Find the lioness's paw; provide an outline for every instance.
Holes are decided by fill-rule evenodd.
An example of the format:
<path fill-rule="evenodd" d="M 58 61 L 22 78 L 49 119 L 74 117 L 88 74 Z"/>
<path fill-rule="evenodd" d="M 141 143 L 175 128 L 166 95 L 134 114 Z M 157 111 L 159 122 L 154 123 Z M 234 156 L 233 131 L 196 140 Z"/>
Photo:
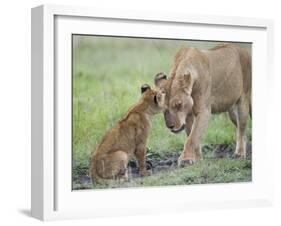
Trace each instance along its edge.
<path fill-rule="evenodd" d="M 190 159 L 184 160 L 180 160 L 179 158 L 178 163 L 178 167 L 185 167 L 191 165 L 192 165 L 196 162 L 194 160 Z"/>
<path fill-rule="evenodd" d="M 183 154 L 182 153 L 178 159 L 178 167 L 185 167 L 191 165 L 193 165 L 195 163 L 195 159 L 188 158 L 184 158 Z"/>
<path fill-rule="evenodd" d="M 235 152 L 232 156 L 232 158 L 237 159 L 246 159 L 246 154 L 243 154 Z"/>

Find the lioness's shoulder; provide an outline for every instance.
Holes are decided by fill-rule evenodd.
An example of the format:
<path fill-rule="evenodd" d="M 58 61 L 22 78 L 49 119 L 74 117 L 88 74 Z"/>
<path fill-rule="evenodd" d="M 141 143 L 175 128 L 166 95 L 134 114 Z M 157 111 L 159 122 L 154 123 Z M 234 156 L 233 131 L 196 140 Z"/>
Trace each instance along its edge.
<path fill-rule="evenodd" d="M 174 70 L 176 70 L 179 64 L 183 61 L 187 61 L 187 60 L 196 62 L 200 62 L 208 66 L 209 65 L 209 61 L 207 57 L 200 49 L 193 47 L 182 47 L 177 53 L 174 60 L 174 63 L 176 67 L 174 67 Z"/>
<path fill-rule="evenodd" d="M 221 43 L 210 49 L 211 50 L 216 50 L 229 47 L 233 44 L 227 43 Z"/>
<path fill-rule="evenodd" d="M 208 58 L 202 50 L 194 47 L 193 47 L 191 48 L 190 48 L 189 52 L 188 57 L 192 59 L 192 62 L 196 64 L 200 62 L 202 64 L 208 67 L 209 67 L 209 62 Z"/>
<path fill-rule="evenodd" d="M 177 52 L 174 58 L 174 69 L 177 68 L 178 64 L 185 58 L 185 56 L 189 50 L 190 48 L 186 46 L 182 46 Z"/>

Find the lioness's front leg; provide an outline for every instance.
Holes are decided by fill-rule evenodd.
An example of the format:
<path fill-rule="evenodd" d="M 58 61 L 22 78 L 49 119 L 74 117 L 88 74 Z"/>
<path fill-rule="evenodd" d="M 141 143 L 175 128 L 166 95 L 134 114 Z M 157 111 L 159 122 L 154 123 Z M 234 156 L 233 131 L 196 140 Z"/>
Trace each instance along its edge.
<path fill-rule="evenodd" d="M 185 125 L 185 129 L 187 136 L 189 136 L 193 125 L 194 119 L 194 115 L 195 114 L 191 113 L 186 116 Z"/>
<path fill-rule="evenodd" d="M 206 108 L 201 111 L 196 115 L 195 115 L 193 124 L 191 132 L 189 137 L 188 137 L 184 146 L 184 149 L 181 155 L 178 160 L 178 164 L 179 166 L 183 166 L 194 163 L 195 162 L 202 159 L 201 142 L 202 137 L 205 130 L 207 128 L 208 122 L 210 115 L 210 108 Z"/>

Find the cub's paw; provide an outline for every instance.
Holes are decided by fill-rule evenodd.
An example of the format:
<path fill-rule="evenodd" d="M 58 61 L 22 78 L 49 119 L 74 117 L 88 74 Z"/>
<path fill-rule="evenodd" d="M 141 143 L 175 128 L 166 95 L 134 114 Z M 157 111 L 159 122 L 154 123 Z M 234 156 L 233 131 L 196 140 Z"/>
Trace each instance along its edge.
<path fill-rule="evenodd" d="M 152 162 L 150 160 L 146 160 L 146 169 L 148 170 L 152 170 L 154 168 Z"/>
<path fill-rule="evenodd" d="M 118 173 L 117 178 L 122 180 L 127 181 L 129 180 L 128 171 L 128 169 L 126 168 L 122 168 L 124 169 L 120 170 L 119 175 Z"/>
<path fill-rule="evenodd" d="M 147 171 L 140 172 L 140 176 L 143 177 L 149 176 L 153 173 L 149 170 L 145 170 Z"/>

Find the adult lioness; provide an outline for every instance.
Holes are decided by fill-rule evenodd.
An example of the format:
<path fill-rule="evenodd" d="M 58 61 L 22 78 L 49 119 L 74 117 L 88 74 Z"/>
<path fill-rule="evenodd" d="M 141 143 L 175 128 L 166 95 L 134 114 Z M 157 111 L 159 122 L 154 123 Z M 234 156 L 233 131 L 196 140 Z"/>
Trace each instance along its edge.
<path fill-rule="evenodd" d="M 203 50 L 185 47 L 179 50 L 174 59 L 174 64 L 168 79 L 166 75 L 162 73 L 158 73 L 155 77 L 155 85 L 166 90 L 165 111 L 164 115 L 165 117 L 166 125 L 172 132 L 177 133 L 185 129 L 188 136 L 184 149 L 178 161 L 179 165 L 183 165 L 190 164 L 198 160 L 202 159 L 201 145 L 200 145 L 203 133 L 207 126 L 209 117 L 211 113 L 215 113 L 228 112 L 231 120 L 237 128 L 237 138 L 235 154 L 239 157 L 246 158 L 246 131 L 247 119 L 251 109 L 251 57 L 247 51 L 234 44 L 221 44 L 210 50 Z"/>
<path fill-rule="evenodd" d="M 91 163 L 90 172 L 93 182 L 100 182 L 105 179 L 127 178 L 127 165 L 129 160 L 135 155 L 139 162 L 140 174 L 145 177 L 148 173 L 146 169 L 146 144 L 150 127 L 151 120 L 153 115 L 159 113 L 163 110 L 165 95 L 165 93 L 161 91 L 156 91 L 152 89 L 147 85 L 143 85 L 141 88 L 142 96 L 136 105 L 130 108 L 125 117 L 118 122 L 118 124 L 109 130 L 95 151 L 92 156 Z"/>

